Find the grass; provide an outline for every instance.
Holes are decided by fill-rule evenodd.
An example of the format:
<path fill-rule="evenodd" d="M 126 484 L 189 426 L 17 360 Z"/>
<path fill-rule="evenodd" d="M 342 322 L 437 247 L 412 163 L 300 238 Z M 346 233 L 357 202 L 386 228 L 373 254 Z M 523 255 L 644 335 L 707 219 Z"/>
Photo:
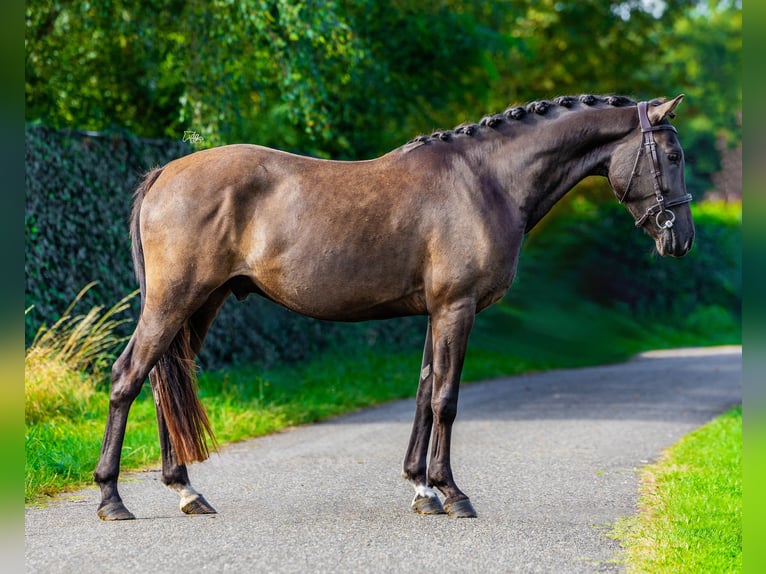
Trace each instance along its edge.
<path fill-rule="evenodd" d="M 614 536 L 621 540 L 625 548 L 629 572 L 655 573 L 732 573 L 742 571 L 742 410 L 738 407 L 688 435 L 664 454 L 659 461 L 642 470 L 639 515 L 622 520 L 616 527 Z"/>
<path fill-rule="evenodd" d="M 62 416 L 74 417 L 82 414 L 97 390 L 93 382 L 101 377 L 111 358 L 110 352 L 123 341 L 114 334 L 119 326 L 128 321 L 116 317 L 128 308 L 130 300 L 136 293 L 128 295 L 111 308 L 105 311 L 98 305 L 84 315 L 72 315 L 74 307 L 95 284 L 91 282 L 83 288 L 58 320 L 50 327 L 42 326 L 25 354 L 25 420 L 27 424 L 39 422 Z"/>
<path fill-rule="evenodd" d="M 200 374 L 200 396 L 220 442 L 224 444 L 323 419 L 387 401 L 415 396 L 421 348 L 404 351 L 380 346 L 350 345 L 318 355 L 303 365 L 282 365 L 267 370 L 245 367 Z M 609 310 L 584 301 L 566 303 L 552 294 L 522 308 L 515 300 L 504 301 L 478 316 L 463 373 L 464 382 L 533 371 L 598 364 L 622 360 L 643 349 L 720 342 L 720 332 L 712 339 L 663 329 L 657 332 L 637 325 L 616 310 Z M 30 394 L 26 395 L 28 411 L 41 410 L 46 415 L 27 418 L 25 498 L 30 503 L 44 502 L 45 497 L 89 483 L 98 458 L 109 399 L 104 389 L 103 357 L 90 362 L 85 372 L 66 371 L 76 392 L 68 392 L 42 407 L 32 405 Z M 121 464 L 124 470 L 156 465 L 160 456 L 153 402 L 147 385 L 131 410 Z M 69 388 L 71 382 L 65 377 L 56 379 L 56 388 Z M 36 375 L 35 369 L 27 370 L 27 387 Z M 76 321 L 68 320 L 60 324 L 76 325 Z"/>

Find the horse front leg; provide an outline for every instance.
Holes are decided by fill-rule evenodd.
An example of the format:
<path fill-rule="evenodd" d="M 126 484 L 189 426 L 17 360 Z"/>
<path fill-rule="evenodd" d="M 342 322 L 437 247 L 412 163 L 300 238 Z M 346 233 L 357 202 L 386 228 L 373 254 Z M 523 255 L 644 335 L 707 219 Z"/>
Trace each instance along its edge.
<path fill-rule="evenodd" d="M 445 514 L 444 509 L 435 491 L 428 485 L 427 472 L 427 465 L 428 447 L 432 429 L 433 415 L 431 405 L 433 385 L 433 340 L 431 330 L 431 323 L 429 318 L 416 400 L 416 408 L 412 431 L 403 466 L 403 477 L 411 482 L 415 489 L 415 495 L 411 507 L 420 514 Z"/>
<path fill-rule="evenodd" d="M 459 383 L 468 342 L 475 316 L 475 302 L 469 299 L 449 305 L 432 316 L 433 354 L 433 389 L 431 399 L 431 407 L 433 414 L 433 430 L 431 458 L 428 470 L 428 484 L 442 492 L 445 497 L 444 508 L 451 517 L 476 517 L 476 513 L 468 497 L 456 485 L 451 468 L 450 451 L 452 428 L 457 412 Z"/>

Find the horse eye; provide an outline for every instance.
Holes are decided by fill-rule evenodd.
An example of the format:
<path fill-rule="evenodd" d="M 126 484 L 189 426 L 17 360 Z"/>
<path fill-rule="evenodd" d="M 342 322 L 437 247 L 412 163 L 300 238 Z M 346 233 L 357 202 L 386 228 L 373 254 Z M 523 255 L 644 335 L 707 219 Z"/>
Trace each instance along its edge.
<path fill-rule="evenodd" d="M 677 152 L 672 152 L 668 154 L 668 158 L 671 162 L 675 163 L 679 162 L 681 158 L 681 154 Z"/>

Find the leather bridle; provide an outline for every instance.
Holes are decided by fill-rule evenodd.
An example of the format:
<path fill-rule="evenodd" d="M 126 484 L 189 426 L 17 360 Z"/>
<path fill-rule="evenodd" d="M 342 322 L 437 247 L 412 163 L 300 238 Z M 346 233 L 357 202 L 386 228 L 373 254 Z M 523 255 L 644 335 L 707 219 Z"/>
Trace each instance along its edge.
<path fill-rule="evenodd" d="M 692 201 L 692 196 L 688 193 L 681 197 L 669 200 L 664 198 L 664 194 L 667 190 L 659 161 L 656 142 L 652 132 L 663 130 L 671 130 L 677 133 L 676 127 L 668 123 L 651 126 L 647 112 L 648 102 L 638 102 L 637 108 L 642 136 L 642 143 L 637 153 L 632 172 L 624 193 L 620 199 L 620 203 L 626 203 L 633 179 L 638 173 L 639 162 L 643 151 L 646 150 L 651 160 L 651 170 L 656 202 L 648 208 L 644 214 L 635 220 L 636 227 L 642 227 L 650 217 L 654 216 L 659 229 L 670 229 L 675 221 L 675 214 L 668 208 Z"/>

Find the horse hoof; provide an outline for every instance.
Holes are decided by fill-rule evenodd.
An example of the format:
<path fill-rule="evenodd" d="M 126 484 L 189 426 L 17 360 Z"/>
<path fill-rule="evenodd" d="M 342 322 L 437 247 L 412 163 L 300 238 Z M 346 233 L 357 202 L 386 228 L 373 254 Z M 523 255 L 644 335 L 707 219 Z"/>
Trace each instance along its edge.
<path fill-rule="evenodd" d="M 449 516 L 453 518 L 474 518 L 478 516 L 469 499 L 465 498 L 454 501 L 446 501 L 444 507 Z"/>
<path fill-rule="evenodd" d="M 100 519 L 106 521 L 129 520 L 135 519 L 135 516 L 129 511 L 127 509 L 122 502 L 113 502 L 102 506 L 96 511 Z"/>
<path fill-rule="evenodd" d="M 181 503 L 180 510 L 187 514 L 216 514 L 217 512 L 205 499 L 202 495 L 197 495 L 192 499 Z"/>
<path fill-rule="evenodd" d="M 412 507 L 417 514 L 432 515 L 445 514 L 445 511 L 438 497 L 436 496 L 419 496 L 414 499 L 412 503 Z"/>

